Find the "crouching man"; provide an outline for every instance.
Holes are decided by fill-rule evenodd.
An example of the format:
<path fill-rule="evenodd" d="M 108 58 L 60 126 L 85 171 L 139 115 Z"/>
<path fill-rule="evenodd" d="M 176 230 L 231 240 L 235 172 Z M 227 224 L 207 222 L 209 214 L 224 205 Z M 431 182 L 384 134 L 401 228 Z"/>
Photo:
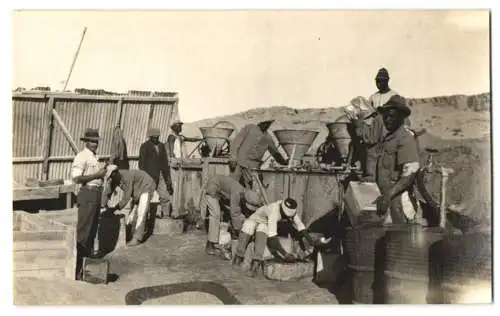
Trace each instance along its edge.
<path fill-rule="evenodd" d="M 118 186 L 123 190 L 122 199 L 115 205 L 110 205 L 110 212 L 119 209 L 124 209 L 130 200 L 132 201 L 126 223 L 135 229 L 132 240 L 126 245 L 130 246 L 134 246 L 143 242 L 145 231 L 147 215 L 149 211 L 150 202 L 156 187 L 155 181 L 148 173 L 142 170 L 118 170 L 117 165 L 108 165 L 106 177 L 111 193 L 115 191 Z"/>
<path fill-rule="evenodd" d="M 231 220 L 232 232 L 232 239 L 237 239 L 245 218 L 255 211 L 258 207 L 263 206 L 260 197 L 257 193 L 245 188 L 236 180 L 231 177 L 222 175 L 217 175 L 209 180 L 207 184 L 205 200 L 207 206 L 201 211 L 208 211 L 208 217 L 209 221 L 208 230 L 208 238 L 206 246 L 206 252 L 211 255 L 216 255 L 216 246 L 219 242 L 219 235 L 222 216 L 221 207 L 229 208 L 229 212 Z M 231 254 L 227 252 L 223 254 L 226 259 L 230 260 Z"/>
<path fill-rule="evenodd" d="M 297 214 L 297 203 L 294 199 L 288 198 L 261 207 L 244 222 L 239 238 L 236 253 L 233 259 L 233 265 L 240 265 L 243 260 L 247 246 L 251 239 L 255 234 L 255 248 L 254 255 L 248 276 L 254 277 L 263 271 L 263 261 L 266 244 L 273 256 L 286 262 L 294 262 L 296 259 L 294 255 L 288 252 L 282 247 L 277 235 L 278 222 L 282 221 L 296 229 L 299 233 L 300 238 L 305 238 L 309 245 L 315 245 L 315 242 L 306 230 L 304 225 Z"/>

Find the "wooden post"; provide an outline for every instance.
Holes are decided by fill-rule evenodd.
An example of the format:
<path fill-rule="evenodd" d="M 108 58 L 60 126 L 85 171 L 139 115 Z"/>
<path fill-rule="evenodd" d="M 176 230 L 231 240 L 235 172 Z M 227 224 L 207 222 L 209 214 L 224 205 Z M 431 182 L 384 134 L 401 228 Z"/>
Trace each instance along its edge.
<path fill-rule="evenodd" d="M 440 201 L 440 227 L 444 229 L 446 225 L 446 192 L 449 175 L 453 173 L 453 169 L 441 167 L 439 171 L 438 171 L 441 175 L 441 192 Z"/>
<path fill-rule="evenodd" d="M 117 109 L 115 117 L 115 126 L 116 126 L 120 125 L 121 121 L 121 119 L 123 108 L 123 97 L 118 98 Z"/>
<path fill-rule="evenodd" d="M 42 148 L 43 162 L 41 170 L 41 180 L 48 180 L 48 170 L 49 164 L 50 148 L 53 130 L 53 122 L 52 111 L 55 106 L 55 100 L 54 96 L 51 96 L 48 101 L 46 108 L 46 116 L 47 124 L 42 140 Z"/>

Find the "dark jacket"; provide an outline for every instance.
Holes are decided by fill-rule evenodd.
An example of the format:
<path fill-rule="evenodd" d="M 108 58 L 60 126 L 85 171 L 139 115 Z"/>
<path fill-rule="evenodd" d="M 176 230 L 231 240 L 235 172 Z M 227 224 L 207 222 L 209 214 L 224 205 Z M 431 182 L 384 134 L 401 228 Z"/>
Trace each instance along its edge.
<path fill-rule="evenodd" d="M 110 163 L 117 165 L 119 169 L 130 169 L 128 154 L 127 153 L 127 147 L 125 139 L 123 135 L 123 132 L 120 127 L 115 127 L 112 138 L 111 152 Z"/>
<path fill-rule="evenodd" d="M 139 161 L 138 165 L 140 170 L 146 171 L 153 179 L 158 186 L 160 173 L 162 173 L 164 179 L 167 187 L 172 185 L 170 174 L 170 168 L 165 146 L 161 141 L 158 145 L 159 149 L 159 152 L 157 152 L 154 144 L 150 139 L 140 146 L 139 157 Z"/>

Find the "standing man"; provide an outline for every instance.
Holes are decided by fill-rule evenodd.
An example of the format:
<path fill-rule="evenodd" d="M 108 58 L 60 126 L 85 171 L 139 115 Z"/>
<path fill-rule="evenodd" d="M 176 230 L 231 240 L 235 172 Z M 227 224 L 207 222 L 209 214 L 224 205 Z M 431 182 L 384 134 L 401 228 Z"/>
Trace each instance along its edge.
<path fill-rule="evenodd" d="M 149 140 L 145 142 L 140 146 L 139 155 L 139 160 L 138 165 L 140 170 L 143 170 L 151 176 L 155 182 L 161 209 L 160 217 L 168 216 L 169 212 L 169 205 L 170 197 L 173 193 L 172 181 L 171 180 L 169 163 L 165 147 L 159 140 L 160 134 L 160 130 L 156 128 L 151 128 L 148 132 Z"/>
<path fill-rule="evenodd" d="M 399 96 L 394 96 L 383 106 L 378 108 L 378 111 L 381 115 L 382 121 L 387 133 L 382 139 L 381 144 L 381 154 L 377 161 L 377 166 L 376 181 L 382 194 L 377 200 L 377 214 L 384 217 L 389 209 L 392 222 L 398 224 L 402 224 L 416 219 L 417 211 L 417 202 L 413 194 L 412 188 L 414 183 L 415 177 L 419 169 L 419 153 L 417 141 L 414 133 L 404 124 L 405 120 L 412 112 L 406 104 L 405 99 Z"/>
<path fill-rule="evenodd" d="M 271 155 L 275 158 L 277 162 L 283 165 L 288 165 L 288 159 L 285 159 L 278 150 L 271 136 L 268 132 L 269 127 L 275 120 L 267 120 L 256 125 L 252 124 L 245 125 L 235 137 L 230 147 L 231 155 L 230 166 L 232 170 L 232 177 L 241 183 L 246 187 L 251 187 L 252 179 L 252 175 L 248 169 L 257 168 L 261 166 L 262 162 L 261 160 L 266 151 L 269 151 Z"/>
<path fill-rule="evenodd" d="M 123 195 L 121 201 L 116 205 L 110 205 L 110 209 L 124 209 L 130 200 L 133 199 L 130 208 L 130 212 L 127 218 L 127 226 L 130 225 L 134 227 L 134 232 L 132 240 L 126 245 L 130 246 L 134 246 L 143 242 L 145 231 L 147 217 L 151 199 L 156 188 L 156 184 L 151 176 L 143 170 L 118 170 L 117 165 L 108 165 L 105 180 L 109 180 L 110 192 L 114 192 L 118 186 L 123 190 Z"/>
<path fill-rule="evenodd" d="M 300 237 L 306 239 L 309 245 L 314 245 L 315 241 L 310 236 L 297 213 L 297 203 L 294 199 L 289 198 L 275 202 L 263 206 L 256 210 L 244 223 L 239 238 L 236 253 L 233 260 L 233 265 L 240 265 L 243 260 L 247 246 L 254 234 L 255 236 L 255 249 L 250 271 L 249 276 L 254 277 L 262 271 L 264 255 L 266 244 L 270 251 L 275 257 L 280 258 L 287 262 L 292 262 L 296 259 L 294 255 L 288 252 L 282 247 L 278 237 L 278 222 L 282 221 L 297 230 Z M 308 249 L 309 253 L 312 250 Z"/>
<path fill-rule="evenodd" d="M 206 210 L 202 209 L 202 213 L 207 210 L 209 214 L 208 239 L 206 247 L 206 252 L 211 255 L 215 254 L 215 246 L 219 241 L 220 224 L 222 216 L 221 205 L 229 209 L 232 227 L 232 239 L 237 240 L 245 218 L 255 211 L 258 207 L 263 206 L 259 194 L 243 187 L 239 182 L 228 176 L 221 175 L 217 175 L 208 180 L 205 198 L 206 200 Z"/>
<path fill-rule="evenodd" d="M 182 134 L 182 128 L 183 124 L 180 120 L 175 120 L 171 125 L 171 129 L 173 133 L 168 136 L 167 141 L 169 152 L 169 157 L 180 158 L 187 158 L 187 154 L 185 146 L 185 142 L 198 142 L 204 140 L 201 138 L 193 138 L 187 137 Z"/>
<path fill-rule="evenodd" d="M 375 109 L 383 105 L 393 96 L 399 94 L 395 91 L 389 87 L 389 81 L 390 77 L 386 68 L 380 68 L 377 73 L 375 79 L 376 86 L 378 91 L 371 95 L 369 99 L 369 102 Z"/>
<path fill-rule="evenodd" d="M 79 139 L 85 142 L 85 148 L 77 154 L 73 161 L 71 169 L 71 178 L 75 184 L 81 185 L 78 191 L 77 200 L 78 207 L 77 230 L 77 264 L 76 279 L 81 280 L 83 276 L 82 274 L 83 258 L 92 256 L 94 241 L 97 234 L 101 205 L 103 179 L 106 173 L 106 169 L 99 162 L 96 153 L 100 138 L 97 129 L 86 128 L 84 136 Z"/>

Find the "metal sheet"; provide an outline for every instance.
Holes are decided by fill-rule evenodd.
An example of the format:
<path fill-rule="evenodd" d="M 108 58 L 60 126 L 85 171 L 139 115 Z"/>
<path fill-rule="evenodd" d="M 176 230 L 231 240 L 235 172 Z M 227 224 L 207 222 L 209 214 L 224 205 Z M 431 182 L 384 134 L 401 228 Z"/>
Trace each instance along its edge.
<path fill-rule="evenodd" d="M 139 149 L 141 144 L 147 140 L 147 126 L 150 108 L 150 104 L 146 103 L 124 103 L 121 122 L 123 133 L 127 143 L 128 155 L 139 155 Z"/>
<path fill-rule="evenodd" d="M 41 140 L 47 124 L 45 114 L 45 106 L 46 100 L 37 98 L 13 98 L 13 157 L 34 157 L 42 155 L 42 144 Z"/>
<path fill-rule="evenodd" d="M 23 184 L 25 183 L 27 178 L 34 178 L 38 179 L 39 178 L 40 164 L 38 163 L 23 163 L 21 164 L 17 164 L 13 165 L 13 180 L 18 183 Z"/>
<path fill-rule="evenodd" d="M 79 139 L 83 135 L 86 128 L 93 128 L 98 129 L 99 133 L 102 138 L 98 150 L 98 154 L 109 154 L 110 152 L 112 133 L 114 126 L 114 120 L 117 109 L 117 102 L 109 101 L 104 102 L 96 100 L 61 100 L 56 100 L 55 108 L 77 145 L 83 145 Z M 74 153 L 69 145 L 58 124 L 55 124 L 51 146 L 51 156 L 72 156 Z"/>
<path fill-rule="evenodd" d="M 154 110 L 151 125 L 153 127 L 159 128 L 161 133 L 160 138 L 163 142 L 166 142 L 167 137 L 170 131 L 169 125 L 173 122 L 172 115 L 174 109 L 175 103 L 165 104 L 160 103 L 156 103 L 154 106 Z"/>

